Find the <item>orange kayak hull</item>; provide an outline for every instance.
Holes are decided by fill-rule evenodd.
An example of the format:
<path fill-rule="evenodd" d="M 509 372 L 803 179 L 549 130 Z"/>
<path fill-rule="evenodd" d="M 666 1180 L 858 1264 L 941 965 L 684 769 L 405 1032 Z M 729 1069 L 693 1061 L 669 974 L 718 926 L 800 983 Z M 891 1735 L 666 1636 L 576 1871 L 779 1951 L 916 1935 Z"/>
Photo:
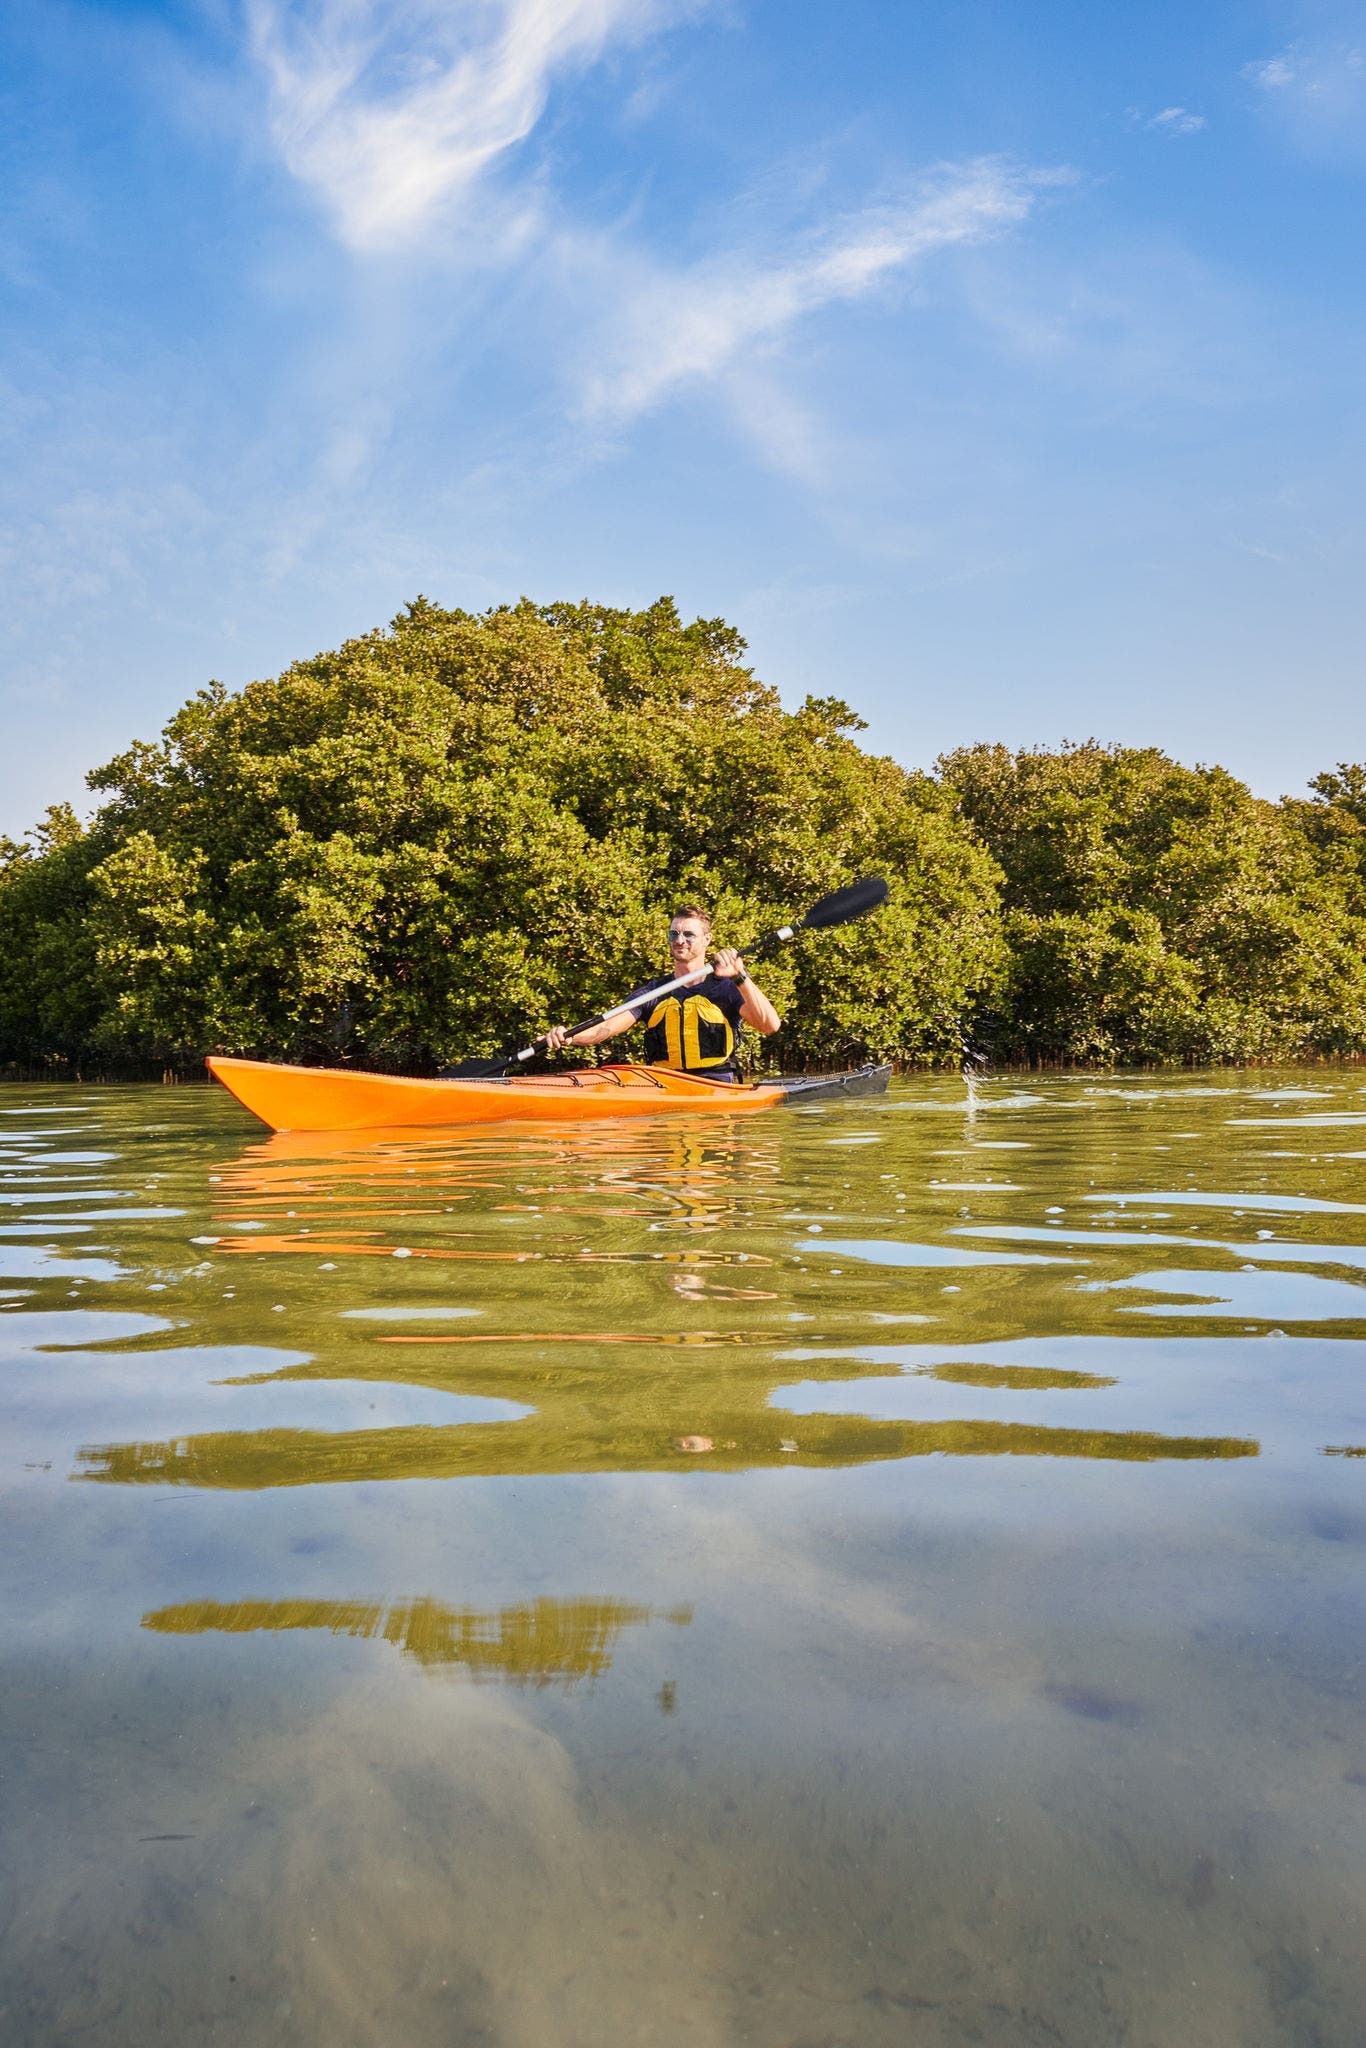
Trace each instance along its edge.
<path fill-rule="evenodd" d="M 208 1069 L 243 1105 L 276 1131 L 339 1131 L 503 1121 L 576 1121 L 640 1116 L 666 1112 L 688 1114 L 744 1114 L 784 1102 L 787 1093 L 781 1084 L 726 1084 L 664 1068 L 630 1065 L 599 1067 L 558 1075 L 507 1079 L 421 1079 L 336 1069 L 318 1069 L 211 1055 Z"/>

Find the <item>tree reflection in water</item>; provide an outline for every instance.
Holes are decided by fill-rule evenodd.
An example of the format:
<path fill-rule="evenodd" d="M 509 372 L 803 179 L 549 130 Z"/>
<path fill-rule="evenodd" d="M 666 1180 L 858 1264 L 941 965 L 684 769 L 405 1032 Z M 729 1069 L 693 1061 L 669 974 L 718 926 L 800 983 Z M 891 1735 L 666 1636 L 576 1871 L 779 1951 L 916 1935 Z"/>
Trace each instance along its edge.
<path fill-rule="evenodd" d="M 142 1616 L 142 1627 L 162 1634 L 247 1633 L 315 1630 L 390 1643 L 429 1672 L 458 1667 L 475 1679 L 542 1687 L 595 1679 L 610 1669 L 615 1643 L 625 1629 L 661 1619 L 680 1627 L 692 1621 L 691 1608 L 677 1607 L 662 1612 L 612 1599 L 538 1599 L 493 1610 L 458 1608 L 426 1596 L 387 1602 L 305 1599 L 196 1600 L 154 1610 Z"/>
<path fill-rule="evenodd" d="M 1102 1374 L 954 1359 L 908 1367 L 868 1363 L 866 1304 L 937 1303 L 944 1268 L 884 1275 L 867 1270 L 840 1289 L 807 1271 L 802 1183 L 784 1177 L 783 1125 L 716 1130 L 665 1124 L 611 1128 L 280 1135 L 249 1146 L 217 1180 L 217 1256 L 230 1264 L 235 1298 L 214 1306 L 213 1339 L 221 1345 L 227 1320 L 258 1346 L 270 1295 L 289 1277 L 291 1364 L 218 1382 L 221 1386 L 354 1382 L 411 1387 L 532 1408 L 519 1419 L 329 1431 L 285 1427 L 186 1434 L 163 1440 L 87 1445 L 78 1453 L 81 1478 L 244 1489 L 385 1479 L 839 1465 L 931 1455 L 1055 1457 L 1134 1461 L 1246 1458 L 1259 1450 L 1250 1437 L 1066 1426 L 993 1418 L 893 1421 L 840 1413 L 794 1416 L 773 1405 L 793 1339 L 793 1299 L 816 1299 L 826 1324 L 817 1345 L 803 1332 L 803 1377 L 826 1382 L 920 1374 L 980 1392 L 1102 1391 L 1116 1382 Z M 1017 1334 L 1045 1297 L 1056 1311 L 1055 1263 L 1014 1251 L 972 1273 L 973 1298 L 954 1305 L 962 1336 Z M 404 1312 L 439 1318 L 453 1260 L 461 1263 L 454 1317 L 477 1311 L 502 1328 L 404 1329 Z M 397 1327 L 347 1321 L 348 1280 L 373 1300 L 378 1282 Z M 1112 1305 L 1079 1291 L 1072 1304 L 1080 1319 L 1113 1317 Z"/>

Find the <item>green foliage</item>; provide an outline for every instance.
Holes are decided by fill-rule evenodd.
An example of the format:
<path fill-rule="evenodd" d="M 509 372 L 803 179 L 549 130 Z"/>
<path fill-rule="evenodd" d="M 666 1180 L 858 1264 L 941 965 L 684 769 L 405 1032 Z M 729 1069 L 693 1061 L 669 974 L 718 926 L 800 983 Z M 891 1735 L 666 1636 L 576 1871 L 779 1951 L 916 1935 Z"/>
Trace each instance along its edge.
<path fill-rule="evenodd" d="M 1156 750 L 1104 747 L 1093 741 L 1055 751 L 976 746 L 943 757 L 940 768 L 968 820 L 1004 870 L 1003 917 L 1010 958 L 998 1051 L 1004 1057 L 1092 1061 L 1218 1061 L 1339 1053 L 1366 1047 L 1366 978 L 1360 857 L 1366 818 L 1366 771 L 1345 768 L 1316 782 L 1320 803 L 1267 804 L 1219 767 L 1187 769 Z"/>
<path fill-rule="evenodd" d="M 1366 766 L 1340 763 L 1301 799 L 1266 804 L 1222 768 L 1185 768 L 1158 751 L 1087 743 L 1054 750 L 974 746 L 943 757 L 938 779 L 909 772 L 857 744 L 863 721 L 838 697 L 810 698 L 791 714 L 745 664 L 743 639 L 721 619 L 683 623 L 667 598 L 642 611 L 523 601 L 476 616 L 416 598 L 392 624 L 233 693 L 214 683 L 185 703 L 156 744 L 137 743 L 89 778 L 104 801 L 88 828 L 62 806 L 21 844 L 0 839 L 0 1059 L 195 1059 L 206 1050 L 430 1068 L 590 1013 L 668 963 L 664 935 L 671 906 L 692 899 L 711 905 L 719 941 L 743 942 L 861 873 L 886 873 L 894 898 L 873 920 L 801 940 L 764 963 L 762 979 L 786 1019 L 779 1038 L 750 1045 L 751 1064 L 837 1064 L 863 1052 L 909 1060 L 957 1058 L 959 1020 L 991 1013 L 995 1057 L 1115 1063 L 1279 1058 L 1366 1050 Z"/>
<path fill-rule="evenodd" d="M 1345 908 L 1356 918 L 1366 918 L 1366 764 L 1339 763 L 1337 771 L 1318 775 L 1309 785 L 1315 796 L 1315 801 L 1288 801 L 1285 807 L 1288 816 L 1305 840 L 1318 869 L 1324 893 L 1340 896 Z"/>
<path fill-rule="evenodd" d="M 95 847 L 68 805 L 51 808 L 24 846 L 8 839 L 0 843 L 0 1057 L 22 1060 L 76 1056 L 91 1040 L 99 1009 L 95 952 L 86 917 L 91 895 L 88 875 L 96 857 Z"/>
<path fill-rule="evenodd" d="M 743 663 L 744 641 L 720 619 L 683 624 L 668 598 L 637 614 L 587 604 L 501 607 L 477 618 L 417 599 L 391 625 L 232 694 L 212 684 L 177 712 L 157 745 L 138 743 L 89 778 L 105 800 L 88 832 L 73 819 L 51 820 L 32 848 L 8 848 L 0 881 L 0 1057 L 53 1053 L 164 1057 L 213 1049 L 317 1059 L 350 1055 L 416 1067 L 486 1050 L 601 1006 L 668 962 L 664 936 L 671 904 L 690 897 L 712 905 L 721 941 L 761 933 L 830 888 L 871 870 L 893 878 L 895 900 L 868 925 L 803 941 L 765 965 L 764 981 L 788 1016 L 779 1040 L 750 1050 L 793 1065 L 862 1051 L 920 1059 L 956 1051 L 956 1017 L 995 986 L 1003 969 L 994 868 L 939 785 L 858 748 L 859 719 L 838 699 L 810 700 L 792 715 Z"/>

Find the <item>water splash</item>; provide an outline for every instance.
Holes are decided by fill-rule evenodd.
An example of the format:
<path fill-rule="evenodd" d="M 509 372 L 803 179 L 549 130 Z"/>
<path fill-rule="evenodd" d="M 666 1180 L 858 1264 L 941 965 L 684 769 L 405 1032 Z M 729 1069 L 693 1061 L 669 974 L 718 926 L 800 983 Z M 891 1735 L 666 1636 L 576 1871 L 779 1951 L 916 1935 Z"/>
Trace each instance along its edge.
<path fill-rule="evenodd" d="M 966 1093 L 966 1109 L 969 1119 L 974 1118 L 981 1103 L 978 1086 L 980 1077 L 978 1069 L 986 1065 L 987 1054 L 974 1049 L 960 1027 L 958 1034 L 962 1054 L 961 1073 Z"/>

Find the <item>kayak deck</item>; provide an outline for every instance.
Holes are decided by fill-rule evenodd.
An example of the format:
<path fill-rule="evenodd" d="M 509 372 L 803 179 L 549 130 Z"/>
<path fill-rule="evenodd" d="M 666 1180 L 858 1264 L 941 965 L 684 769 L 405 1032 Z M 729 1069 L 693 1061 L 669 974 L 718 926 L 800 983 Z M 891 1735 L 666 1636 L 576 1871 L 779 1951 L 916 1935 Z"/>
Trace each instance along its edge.
<path fill-rule="evenodd" d="M 356 1130 L 505 1120 L 570 1121 L 670 1112 L 735 1114 L 827 1096 L 884 1092 L 891 1067 L 868 1066 L 847 1074 L 797 1077 L 746 1084 L 721 1083 L 671 1069 L 638 1065 L 611 1065 L 546 1076 L 499 1079 L 428 1079 L 262 1062 L 214 1055 L 206 1060 L 210 1071 L 243 1105 L 276 1131 Z"/>

